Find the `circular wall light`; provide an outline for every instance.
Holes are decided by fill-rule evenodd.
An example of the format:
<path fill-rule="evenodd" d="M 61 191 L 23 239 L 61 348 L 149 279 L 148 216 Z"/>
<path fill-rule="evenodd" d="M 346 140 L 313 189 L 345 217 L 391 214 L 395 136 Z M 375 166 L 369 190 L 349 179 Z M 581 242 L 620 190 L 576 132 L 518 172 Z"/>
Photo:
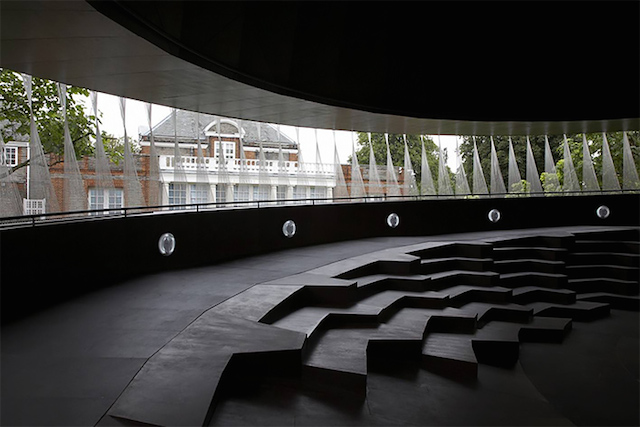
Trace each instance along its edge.
<path fill-rule="evenodd" d="M 175 237 L 170 233 L 164 233 L 159 239 L 158 244 L 158 248 L 160 253 L 164 256 L 170 256 L 174 252 L 176 244 Z"/>
<path fill-rule="evenodd" d="M 392 214 L 389 214 L 386 220 L 387 225 L 392 228 L 396 228 L 399 224 L 400 220 L 399 216 L 395 213 L 390 213 Z"/>
<path fill-rule="evenodd" d="M 601 206 L 599 206 L 596 210 L 596 214 L 599 218 L 604 219 L 606 219 L 610 214 L 611 213 L 609 208 L 607 206 L 603 205 Z"/>
<path fill-rule="evenodd" d="M 282 231 L 284 235 L 288 238 L 292 238 L 295 234 L 297 228 L 295 222 L 292 220 L 286 220 L 282 227 Z"/>
<path fill-rule="evenodd" d="M 489 221 L 496 223 L 501 219 L 501 215 L 500 211 L 496 209 L 493 209 L 489 211 L 487 216 L 488 216 Z"/>

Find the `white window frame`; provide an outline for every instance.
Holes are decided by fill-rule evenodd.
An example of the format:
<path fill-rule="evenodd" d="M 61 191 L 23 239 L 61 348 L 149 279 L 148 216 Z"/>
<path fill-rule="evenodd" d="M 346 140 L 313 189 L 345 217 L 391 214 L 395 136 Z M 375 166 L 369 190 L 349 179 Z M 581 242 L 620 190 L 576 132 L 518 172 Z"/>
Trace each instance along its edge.
<path fill-rule="evenodd" d="M 255 185 L 257 186 L 253 186 L 253 200 L 256 201 L 265 201 L 270 199 L 270 186 L 266 185 Z"/>
<path fill-rule="evenodd" d="M 18 166 L 18 157 L 19 153 L 18 151 L 18 147 L 9 146 L 5 146 L 0 154 L 0 164 L 9 167 Z"/>
<path fill-rule="evenodd" d="M 327 191 L 326 187 L 318 186 L 311 186 L 310 189 L 310 194 L 309 198 L 314 199 L 325 199 L 327 196 Z"/>
<path fill-rule="evenodd" d="M 231 141 L 222 141 L 222 145 L 224 150 L 225 158 L 226 159 L 235 158 L 236 144 L 235 142 Z M 214 145 L 215 147 L 214 153 L 214 157 L 219 158 L 220 141 L 216 141 Z"/>
<path fill-rule="evenodd" d="M 168 205 L 180 205 L 187 204 L 187 199 L 188 189 L 186 183 L 175 183 L 171 182 L 173 183 L 169 183 L 168 192 Z"/>
<path fill-rule="evenodd" d="M 24 215 L 37 215 L 46 213 L 46 199 L 28 199 L 24 198 L 23 201 L 23 209 Z"/>
<path fill-rule="evenodd" d="M 204 204 L 210 202 L 209 197 L 209 184 L 200 183 L 198 184 L 189 184 L 188 204 Z"/>
<path fill-rule="evenodd" d="M 234 186 L 234 201 L 244 202 L 249 201 L 250 201 L 250 196 L 252 192 L 251 190 L 251 186 L 249 185 L 243 184 L 239 184 Z"/>
<path fill-rule="evenodd" d="M 90 187 L 88 193 L 88 205 L 90 210 L 115 209 L 121 209 L 124 205 L 124 192 L 122 188 L 110 188 L 112 189 L 105 188 L 99 189 L 95 187 Z"/>
<path fill-rule="evenodd" d="M 306 199 L 307 197 L 307 186 L 299 186 L 299 185 L 293 187 L 293 199 Z M 301 204 L 306 202 L 301 200 L 296 202 L 295 203 Z"/>

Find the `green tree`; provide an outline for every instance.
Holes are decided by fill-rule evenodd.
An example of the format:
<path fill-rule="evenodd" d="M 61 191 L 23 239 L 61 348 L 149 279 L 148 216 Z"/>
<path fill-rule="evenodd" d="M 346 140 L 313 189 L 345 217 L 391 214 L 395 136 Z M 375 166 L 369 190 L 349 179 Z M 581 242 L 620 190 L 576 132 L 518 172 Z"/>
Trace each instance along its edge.
<path fill-rule="evenodd" d="M 597 177 L 601 185 L 602 173 L 602 133 L 588 133 L 586 136 Z M 622 182 L 623 147 L 622 142 L 622 132 L 606 133 L 619 181 Z M 567 140 L 578 179 L 582 180 L 583 157 L 582 134 L 567 134 Z M 561 185 L 563 182 L 563 168 L 564 162 L 563 135 L 548 135 L 549 144 L 556 163 L 557 174 Z M 485 179 L 490 183 L 490 136 L 476 136 L 475 139 Z M 544 135 L 529 136 L 538 172 L 546 180 L 544 165 L 544 149 L 545 139 Z M 493 136 L 501 171 L 506 181 L 508 167 L 508 136 Z M 526 136 L 512 136 L 514 150 L 521 176 L 526 178 Z M 461 148 L 464 167 L 468 177 L 472 182 L 473 158 L 473 137 L 465 136 Z M 640 169 L 640 131 L 631 131 L 627 133 L 637 170 Z"/>
<path fill-rule="evenodd" d="M 56 82 L 44 79 L 33 77 L 32 86 L 32 107 L 37 128 L 45 153 L 53 153 L 59 155 L 64 153 L 64 135 L 63 131 L 64 119 Z M 0 123 L 2 136 L 5 141 L 16 140 L 28 140 L 30 133 L 30 112 L 21 74 L 7 69 L 0 69 Z M 69 86 L 67 90 L 67 115 L 70 134 L 77 158 L 93 154 L 94 147 L 90 139 L 95 137 L 95 116 L 87 113 L 84 103 L 78 99 L 82 96 L 88 97 L 89 93 L 87 89 L 73 86 Z M 117 141 L 112 135 L 102 132 L 108 154 L 116 161 L 119 157 L 122 150 Z M 12 169 L 15 171 L 29 163 L 25 162 Z"/>
<path fill-rule="evenodd" d="M 422 142 L 419 135 L 407 135 L 407 144 L 411 161 L 415 174 L 417 184 L 420 186 L 422 172 L 421 170 Z M 402 134 L 389 134 L 389 148 L 394 166 L 399 167 L 404 167 L 404 138 Z M 427 136 L 423 136 L 427 158 L 436 188 L 438 176 L 437 177 L 439 155 L 437 146 L 431 138 Z M 371 133 L 371 144 L 377 165 L 386 165 L 387 155 L 384 133 Z M 366 166 L 369 164 L 370 149 L 369 138 L 367 132 L 358 132 L 358 142 L 361 147 L 356 153 L 360 166 Z"/>

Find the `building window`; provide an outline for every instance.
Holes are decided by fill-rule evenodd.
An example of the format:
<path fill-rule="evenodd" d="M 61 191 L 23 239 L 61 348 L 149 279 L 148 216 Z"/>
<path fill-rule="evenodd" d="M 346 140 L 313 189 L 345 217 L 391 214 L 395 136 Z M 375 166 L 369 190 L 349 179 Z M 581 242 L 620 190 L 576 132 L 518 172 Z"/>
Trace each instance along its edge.
<path fill-rule="evenodd" d="M 245 201 L 249 201 L 250 190 L 250 186 L 246 185 L 238 185 L 234 186 L 234 200 L 237 201 L 243 202 Z"/>
<path fill-rule="evenodd" d="M 123 207 L 123 188 L 113 188 L 109 189 L 103 188 L 89 188 L 89 210 L 114 209 L 118 209 Z"/>
<path fill-rule="evenodd" d="M 0 164 L 10 167 L 16 166 L 18 163 L 18 147 L 6 147 L 6 145 L 0 154 Z"/>
<path fill-rule="evenodd" d="M 224 150 L 225 159 L 234 158 L 235 158 L 235 150 L 236 146 L 235 142 L 223 141 L 222 142 L 222 146 Z M 219 157 L 220 143 L 221 142 L 215 142 L 214 147 L 215 145 L 215 157 Z"/>
<path fill-rule="evenodd" d="M 283 202 L 286 198 L 286 196 L 287 186 L 278 186 L 277 189 L 277 199 L 279 202 L 279 204 L 284 204 L 284 202 Z"/>
<path fill-rule="evenodd" d="M 202 204 L 209 202 L 208 192 L 209 194 L 209 185 L 205 184 L 190 184 L 190 199 L 189 203 L 194 204 Z"/>
<path fill-rule="evenodd" d="M 170 183 L 168 191 L 169 201 L 169 205 L 183 205 L 187 203 L 187 191 L 186 184 L 182 183 Z"/>
<path fill-rule="evenodd" d="M 307 187 L 303 186 L 295 186 L 293 190 L 293 198 L 296 199 L 306 199 L 307 197 L 306 191 Z"/>
<path fill-rule="evenodd" d="M 24 215 L 35 215 L 42 214 L 46 213 L 46 199 L 23 199 L 23 207 Z"/>
<path fill-rule="evenodd" d="M 222 184 L 218 184 L 217 186 L 216 184 L 216 201 L 222 203 L 226 202 L 226 185 Z"/>
<path fill-rule="evenodd" d="M 324 187 L 310 187 L 310 198 L 313 199 L 322 199 L 326 198 L 326 188 Z"/>
<path fill-rule="evenodd" d="M 258 201 L 269 200 L 269 194 L 270 186 L 264 185 L 253 186 L 253 200 Z"/>

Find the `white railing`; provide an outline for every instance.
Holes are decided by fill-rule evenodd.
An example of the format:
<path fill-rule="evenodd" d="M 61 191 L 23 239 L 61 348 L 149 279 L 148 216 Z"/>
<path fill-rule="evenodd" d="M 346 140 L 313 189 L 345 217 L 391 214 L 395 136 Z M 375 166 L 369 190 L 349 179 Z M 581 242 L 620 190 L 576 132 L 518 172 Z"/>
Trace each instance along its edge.
<path fill-rule="evenodd" d="M 264 170 L 269 174 L 273 174 L 300 175 L 300 174 L 331 177 L 335 175 L 335 164 L 304 163 L 300 171 L 298 161 L 285 161 L 282 167 L 277 160 L 265 160 Z M 260 160 L 256 159 L 246 159 L 244 160 L 235 158 L 233 159 L 227 159 L 225 164 L 227 172 L 234 173 L 239 173 L 242 171 L 253 174 L 259 174 L 261 170 Z M 180 156 L 182 168 L 186 171 L 195 171 L 199 168 L 198 157 L 193 156 Z M 213 173 L 217 173 L 220 167 L 218 158 L 204 157 L 203 160 L 204 169 Z M 174 170 L 175 156 L 166 155 L 160 155 L 160 170 Z"/>

